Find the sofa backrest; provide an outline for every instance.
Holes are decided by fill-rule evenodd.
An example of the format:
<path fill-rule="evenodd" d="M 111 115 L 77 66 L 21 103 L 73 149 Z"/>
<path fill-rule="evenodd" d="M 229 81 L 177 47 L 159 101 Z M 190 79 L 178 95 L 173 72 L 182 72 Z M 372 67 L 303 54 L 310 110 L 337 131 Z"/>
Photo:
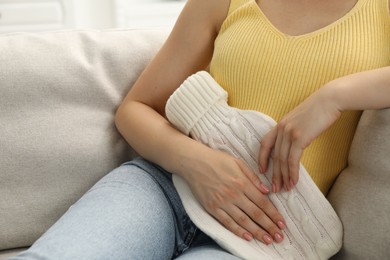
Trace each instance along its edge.
<path fill-rule="evenodd" d="M 84 193 L 97 181 L 112 169 L 132 157 L 134 153 L 116 130 L 114 123 L 114 114 L 117 107 L 142 70 L 158 50 L 168 34 L 167 30 L 119 30 L 99 31 L 81 30 L 44 33 L 14 33 L 0 36 L 0 209 L 0 250 L 28 246 L 34 241 L 50 226 Z"/>
<path fill-rule="evenodd" d="M 349 156 L 349 165 L 339 176 L 329 194 L 328 198 L 343 222 L 344 230 L 344 243 L 343 247 L 334 260 L 339 259 L 364 260 L 368 259 L 373 260 L 390 259 L 390 249 L 389 245 L 390 241 L 390 109 L 385 109 L 381 110 L 370 110 L 364 111 L 358 126 L 351 148 Z"/>

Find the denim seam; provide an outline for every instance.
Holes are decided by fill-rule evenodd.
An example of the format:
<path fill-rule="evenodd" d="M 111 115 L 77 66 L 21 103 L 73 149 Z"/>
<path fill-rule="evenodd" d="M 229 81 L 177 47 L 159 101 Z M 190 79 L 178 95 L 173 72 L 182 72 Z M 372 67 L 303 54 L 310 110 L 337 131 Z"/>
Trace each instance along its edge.
<path fill-rule="evenodd" d="M 158 185 L 160 186 L 162 191 L 168 202 L 171 207 L 171 213 L 174 220 L 175 228 L 175 233 L 176 239 L 175 247 L 173 255 L 176 257 L 183 253 L 183 252 L 189 248 L 196 235 L 196 232 L 198 229 L 188 216 L 185 210 L 183 212 L 183 218 L 187 219 L 190 223 L 186 222 L 184 219 L 180 219 L 175 213 L 174 207 L 170 198 L 166 191 L 162 186 L 153 176 L 149 174 L 150 178 Z M 160 172 L 164 171 L 171 174 L 161 167 L 150 162 L 145 159 L 144 160 L 150 164 L 148 165 L 141 165 L 136 161 L 132 161 L 131 164 L 146 172 L 150 173 L 153 169 L 151 167 L 157 168 Z M 183 224 L 183 234 L 180 234 L 180 230 L 178 226 L 178 220 Z M 124 163 L 128 165 L 130 163 Z M 191 226 L 188 228 L 188 224 Z"/>

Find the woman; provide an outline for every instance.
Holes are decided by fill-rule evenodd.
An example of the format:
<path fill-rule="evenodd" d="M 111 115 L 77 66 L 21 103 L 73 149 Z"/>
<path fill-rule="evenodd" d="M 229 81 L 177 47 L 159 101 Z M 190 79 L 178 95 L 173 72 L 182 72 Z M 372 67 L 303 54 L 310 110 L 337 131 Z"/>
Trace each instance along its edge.
<path fill-rule="evenodd" d="M 107 175 L 78 202 L 29 250 L 14 259 L 25 259 L 42 256 L 55 259 L 238 259 L 217 245 L 197 228 L 188 218 L 172 183 L 171 173 L 179 175 L 185 179 L 204 208 L 229 230 L 246 240 L 256 239 L 266 244 L 283 242 L 284 218 L 268 200 L 267 193 L 293 189 L 299 180 L 298 167 L 300 159 L 318 186 L 325 194 L 340 171 L 345 167 L 349 148 L 361 110 L 390 107 L 390 20 L 388 0 L 332 0 L 326 1 L 304 0 L 289 1 L 253 0 L 189 0 L 167 41 L 136 82 L 117 111 L 115 124 L 126 140 L 143 158 L 125 164 Z M 208 67 L 212 76 L 229 94 L 229 104 L 237 108 L 259 110 L 280 122 L 262 139 L 259 159 L 261 172 L 266 172 L 268 157 L 273 157 L 273 185 L 267 188 L 243 162 L 227 154 L 210 148 L 178 132 L 165 119 L 165 105 L 169 97 L 187 77 Z"/>

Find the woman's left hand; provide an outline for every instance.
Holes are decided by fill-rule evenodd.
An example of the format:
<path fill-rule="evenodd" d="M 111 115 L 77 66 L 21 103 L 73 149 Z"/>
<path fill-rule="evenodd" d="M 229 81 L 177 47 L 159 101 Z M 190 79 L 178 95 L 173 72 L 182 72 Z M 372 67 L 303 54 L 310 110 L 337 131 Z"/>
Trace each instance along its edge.
<path fill-rule="evenodd" d="M 265 135 L 260 144 L 259 161 L 260 172 L 265 172 L 268 167 L 268 158 L 272 157 L 273 163 L 272 192 L 279 192 L 283 186 L 288 192 L 297 184 L 299 177 L 299 167 L 300 159 L 304 149 L 318 136 L 335 122 L 339 117 L 341 113 L 339 107 L 325 86 L 312 95 L 282 118 L 278 124 L 268 133 Z"/>

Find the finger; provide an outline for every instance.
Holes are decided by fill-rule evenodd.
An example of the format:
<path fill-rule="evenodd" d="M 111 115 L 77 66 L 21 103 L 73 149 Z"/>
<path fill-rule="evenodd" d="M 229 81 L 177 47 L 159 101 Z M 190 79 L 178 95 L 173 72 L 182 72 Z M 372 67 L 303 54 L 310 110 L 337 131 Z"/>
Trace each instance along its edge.
<path fill-rule="evenodd" d="M 269 197 L 257 193 L 258 195 L 254 195 L 255 193 L 249 192 L 247 196 L 251 203 L 246 203 L 241 205 L 241 207 L 247 215 L 261 227 L 269 234 L 271 235 L 276 242 L 281 242 L 283 239 L 283 234 L 280 230 L 286 228 L 285 221 L 281 215 L 273 204 L 268 198 Z"/>
<path fill-rule="evenodd" d="M 273 192 L 279 192 L 281 189 L 283 182 L 282 178 L 282 174 L 280 166 L 280 150 L 282 139 L 283 134 L 282 131 L 284 130 L 279 128 L 274 150 L 272 155 L 273 165 L 273 173 L 272 178 L 273 186 L 272 184 L 273 190 Z"/>
<path fill-rule="evenodd" d="M 249 231 L 253 236 L 253 237 L 267 245 L 272 243 L 274 241 L 271 235 L 267 232 L 260 226 L 255 223 L 252 219 L 252 218 L 248 216 L 246 212 L 243 211 L 243 210 L 236 206 L 230 208 L 228 213 L 237 224 L 239 226 L 244 229 Z M 247 202 L 242 204 L 252 203 L 248 200 Z"/>
<path fill-rule="evenodd" d="M 302 155 L 303 151 L 295 142 L 295 144 L 293 143 L 290 149 L 289 160 L 288 158 L 289 164 L 289 169 L 290 175 L 291 185 L 294 186 L 298 183 L 299 177 L 299 167 L 300 159 Z"/>
<path fill-rule="evenodd" d="M 286 227 L 286 222 L 284 218 L 280 213 L 273 203 L 269 200 L 268 196 L 266 196 L 260 193 L 252 192 L 249 188 L 245 193 L 246 196 L 255 204 L 257 208 L 261 209 L 271 220 L 274 224 L 278 226 L 279 229 L 285 229 Z"/>
<path fill-rule="evenodd" d="M 263 138 L 260 143 L 260 147 L 259 156 L 258 160 L 259 160 L 259 169 L 261 173 L 265 173 L 267 171 L 268 167 L 268 163 L 273 147 L 274 147 L 277 135 L 277 128 L 275 127 L 267 133 Z"/>
<path fill-rule="evenodd" d="M 254 184 L 254 186 L 264 194 L 268 194 L 270 191 L 270 190 L 266 185 L 262 183 L 259 177 L 251 170 L 246 165 L 243 161 L 239 160 L 238 163 L 239 166 L 241 170 L 250 181 L 250 182 Z"/>
<path fill-rule="evenodd" d="M 293 185 L 291 186 L 290 182 L 289 161 L 289 156 L 291 148 L 291 143 L 290 134 L 288 130 L 284 131 L 284 132 L 281 143 L 279 160 L 280 168 L 282 176 L 284 186 L 287 191 L 290 191 Z"/>
<path fill-rule="evenodd" d="M 240 203 L 239 207 L 254 221 L 264 229 L 278 242 L 282 240 L 283 236 L 282 236 L 279 228 L 283 229 L 286 227 L 284 218 L 282 216 L 276 208 L 269 199 L 268 197 L 261 193 L 257 192 L 257 190 L 251 186 L 247 186 L 245 190 L 245 195 L 249 200 Z M 239 164 L 242 170 L 246 176 L 250 176 L 253 172 L 245 165 Z M 258 235 L 255 236 L 258 237 Z"/>
<path fill-rule="evenodd" d="M 253 236 L 249 231 L 245 229 L 241 226 L 236 223 L 236 222 L 228 213 L 221 209 L 218 209 L 215 214 L 214 217 L 227 229 L 236 235 L 248 241 L 252 240 Z"/>

